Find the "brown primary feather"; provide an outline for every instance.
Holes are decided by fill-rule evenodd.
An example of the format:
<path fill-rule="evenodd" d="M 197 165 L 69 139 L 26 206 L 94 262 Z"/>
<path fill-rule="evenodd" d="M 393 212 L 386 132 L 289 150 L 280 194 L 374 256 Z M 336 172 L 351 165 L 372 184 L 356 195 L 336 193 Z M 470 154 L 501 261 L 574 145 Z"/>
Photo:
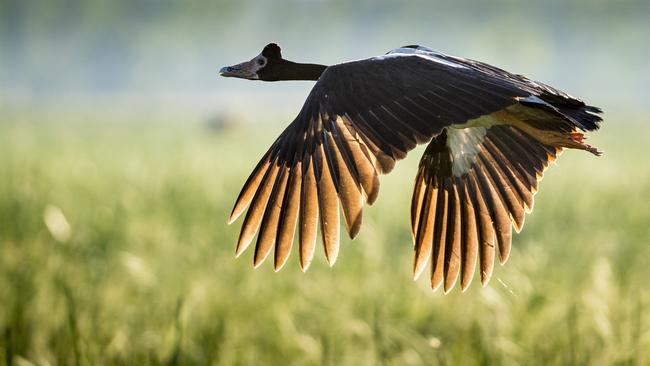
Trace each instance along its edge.
<path fill-rule="evenodd" d="M 448 206 L 449 200 L 448 187 L 440 187 L 438 190 L 438 194 L 435 218 L 435 225 L 433 241 L 432 260 L 431 283 L 432 290 L 435 290 L 442 284 L 444 271 L 445 249 L 445 243 L 447 235 Z"/>
<path fill-rule="evenodd" d="M 476 217 L 474 207 L 469 192 L 467 183 L 462 183 L 460 186 L 462 187 L 463 215 L 463 238 L 461 252 L 461 290 L 464 291 L 468 288 L 474 275 L 479 246 Z"/>
<path fill-rule="evenodd" d="M 302 181 L 302 162 L 297 159 L 290 171 L 290 176 L 287 187 L 280 216 L 276 241 L 274 264 L 275 271 L 279 271 L 285 264 L 289 256 L 294 239 L 295 231 L 300 205 L 300 189 Z"/>
<path fill-rule="evenodd" d="M 269 151 L 260 161 L 251 174 L 245 183 L 238 197 L 228 220 L 228 224 L 230 224 L 236 220 L 243 212 L 250 203 L 254 196 L 270 164 L 270 159 L 271 151 Z"/>
<path fill-rule="evenodd" d="M 276 240 L 280 213 L 285 195 L 286 186 L 289 178 L 289 166 L 281 166 L 272 191 L 268 201 L 267 206 L 262 219 L 260 232 L 257 239 L 254 258 L 254 267 L 257 268 L 264 261 L 271 251 Z"/>
<path fill-rule="evenodd" d="M 507 156 L 518 157 L 509 148 L 501 143 L 499 139 L 491 137 L 485 141 L 486 145 L 490 146 L 490 150 L 495 154 L 498 161 L 502 162 L 502 170 L 506 164 L 508 179 L 516 188 L 518 196 L 522 199 L 526 212 L 528 213 L 532 211 L 533 203 L 533 194 L 532 190 L 536 185 L 537 182 L 534 176 L 527 172 L 520 161 L 515 161 L 509 162 Z"/>
<path fill-rule="evenodd" d="M 510 140 L 512 134 L 512 130 L 508 130 L 508 133 L 503 133 L 499 134 L 495 133 L 490 135 L 488 139 L 490 143 L 494 145 L 501 153 L 503 157 L 510 161 L 511 166 L 515 168 L 520 180 L 525 183 L 526 188 L 529 190 L 536 187 L 538 182 L 534 171 L 531 172 L 540 162 L 538 158 L 522 147 L 520 142 L 514 139 Z"/>
<path fill-rule="evenodd" d="M 512 163 L 508 161 L 508 160 L 501 150 L 496 147 L 492 142 L 491 139 L 486 139 L 485 144 L 486 148 L 490 153 L 493 159 L 498 165 L 505 179 L 509 184 L 512 189 L 512 191 L 518 202 L 517 207 L 519 212 L 523 211 L 521 222 L 515 221 L 515 228 L 519 233 L 523 226 L 525 217 L 525 213 L 530 212 L 528 209 L 532 207 L 533 197 L 532 192 L 525 185 L 525 183 L 516 170 Z"/>
<path fill-rule="evenodd" d="M 475 209 L 475 215 L 477 224 L 477 232 L 479 240 L 480 276 L 483 286 L 487 285 L 493 271 L 494 266 L 495 248 L 495 234 L 489 210 L 487 207 L 480 189 L 476 180 L 475 172 L 469 172 L 468 177 L 472 205 Z"/>
<path fill-rule="evenodd" d="M 337 144 L 341 150 L 348 151 L 349 157 L 349 164 L 355 167 L 357 175 L 357 179 L 362 188 L 365 199 L 369 204 L 374 203 L 379 191 L 379 185 L 378 174 L 367 152 L 364 152 L 363 144 L 359 141 L 359 137 L 351 134 L 349 129 L 345 126 L 343 118 L 336 118 L 335 123 L 338 137 Z"/>
<path fill-rule="evenodd" d="M 303 162 L 304 170 L 301 191 L 299 233 L 299 243 L 300 265 L 302 270 L 306 271 L 312 262 L 317 238 L 317 231 L 319 215 L 318 193 L 313 160 L 311 155 L 305 154 Z"/>
<path fill-rule="evenodd" d="M 238 256 L 246 249 L 253 239 L 262 219 L 266 205 L 272 190 L 279 167 L 277 163 L 272 162 L 265 174 L 252 200 L 243 223 L 236 249 L 236 256 Z"/>
<path fill-rule="evenodd" d="M 456 185 L 452 182 L 450 185 L 450 191 L 449 193 L 450 199 L 447 227 L 447 240 L 445 246 L 444 277 L 444 293 L 448 293 L 454 285 L 458 277 L 460 270 L 461 233 L 462 232 L 461 221 L 462 214 L 461 209 L 461 203 Z"/>
<path fill-rule="evenodd" d="M 415 181 L 414 188 L 414 192 L 412 196 L 411 207 L 411 229 L 412 237 L 414 244 L 417 244 L 416 236 L 418 229 L 422 207 L 422 201 L 425 194 L 423 176 L 424 167 L 419 167 L 417 171 Z"/>
<path fill-rule="evenodd" d="M 330 166 L 330 172 L 335 179 L 337 193 L 342 205 L 344 219 L 350 238 L 355 238 L 360 229 L 362 221 L 363 197 L 361 189 L 344 160 L 340 146 L 337 148 L 331 132 L 326 138 L 329 143 L 328 148 L 330 151 L 331 160 L 328 165 Z"/>
<path fill-rule="evenodd" d="M 394 167 L 395 163 L 395 159 L 380 148 L 375 142 L 377 138 L 369 135 L 370 131 L 365 133 L 360 131 L 355 132 L 350 117 L 346 115 L 340 117 L 347 121 L 345 124 L 351 134 L 357 132 L 363 143 L 362 147 L 367 151 L 366 155 L 371 161 L 378 173 L 383 174 L 389 173 Z M 359 115 L 357 118 L 362 119 Z"/>
<path fill-rule="evenodd" d="M 533 180 L 532 184 L 536 188 L 539 180 L 538 177 L 542 172 L 544 168 L 544 161 L 539 159 L 540 151 L 542 151 L 537 144 L 529 143 L 527 136 L 519 134 L 517 130 L 511 129 L 509 133 L 497 135 L 495 139 L 502 141 L 504 145 L 511 147 L 517 156 L 519 156 L 523 159 L 525 159 L 526 168 L 533 170 Z"/>
<path fill-rule="evenodd" d="M 526 149 L 540 161 L 538 165 L 537 176 L 538 182 L 542 177 L 544 172 L 550 163 L 554 161 L 558 155 L 563 151 L 562 147 L 551 146 L 540 143 L 535 140 L 530 136 L 523 132 L 515 128 L 509 128 L 510 135 L 504 135 L 507 137 L 516 145 L 520 145 L 525 149 Z"/>
<path fill-rule="evenodd" d="M 434 188 L 430 183 L 425 187 L 423 194 L 423 202 L 421 207 L 421 211 L 417 216 L 418 223 L 415 239 L 415 256 L 413 272 L 416 280 L 425 268 L 431 254 L 433 242 L 434 226 L 435 214 L 437 205 L 438 189 Z"/>
<path fill-rule="evenodd" d="M 322 144 L 317 146 L 314 155 L 314 165 L 317 184 L 321 223 L 321 232 L 325 253 L 326 259 L 331 266 L 335 263 L 339 249 L 339 203 L 335 186 L 328 167 L 324 149 Z"/>
<path fill-rule="evenodd" d="M 525 212 L 523 208 L 520 204 L 520 200 L 516 195 L 508 181 L 505 174 L 500 168 L 499 163 L 495 160 L 487 146 L 486 145 L 483 151 L 479 158 L 483 160 L 486 174 L 492 182 L 492 186 L 496 189 L 497 194 L 500 198 L 509 213 L 510 219 L 517 227 L 522 227 L 525 217 Z"/>
<path fill-rule="evenodd" d="M 493 222 L 499 250 L 499 258 L 501 264 L 505 263 L 509 255 L 511 243 L 511 231 L 510 216 L 507 210 L 506 203 L 503 202 L 498 192 L 498 188 L 494 187 L 494 183 L 488 173 L 484 169 L 485 163 L 483 162 L 480 169 L 476 170 L 478 181 L 480 185 L 483 196 L 486 200 L 487 206 L 490 210 L 491 217 Z"/>

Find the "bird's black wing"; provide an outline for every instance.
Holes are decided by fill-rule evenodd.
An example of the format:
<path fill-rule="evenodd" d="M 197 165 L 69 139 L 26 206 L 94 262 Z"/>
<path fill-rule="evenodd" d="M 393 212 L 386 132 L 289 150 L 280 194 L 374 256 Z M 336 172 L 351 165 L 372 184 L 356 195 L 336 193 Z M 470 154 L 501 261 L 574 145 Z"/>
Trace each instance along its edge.
<path fill-rule="evenodd" d="M 473 69 L 483 74 L 490 75 L 501 80 L 506 81 L 523 90 L 531 93 L 535 97 L 519 99 L 521 104 L 536 109 L 561 117 L 553 120 L 553 129 L 557 129 L 559 122 L 563 131 L 569 132 L 576 128 L 585 131 L 592 131 L 599 128 L 599 124 L 603 119 L 596 115 L 602 112 L 600 108 L 586 105 L 584 101 L 558 89 L 538 81 L 532 80 L 521 74 L 514 74 L 500 68 L 478 61 L 444 54 L 436 53 L 437 58 Z M 537 126 L 543 128 L 549 128 L 543 124 Z"/>
<path fill-rule="evenodd" d="M 544 171 L 564 147 L 586 150 L 598 155 L 599 151 L 583 142 L 584 135 L 578 131 L 589 131 L 597 129 L 601 120 L 599 108 L 587 105 L 582 101 L 560 90 L 481 62 L 432 52 L 440 59 L 465 66 L 485 75 L 489 75 L 531 93 L 529 97 L 517 98 L 520 103 L 505 108 L 462 128 L 448 128 L 441 134 L 435 136 L 423 155 L 416 179 L 412 203 L 411 221 L 415 247 L 414 274 L 416 278 L 431 260 L 431 285 L 433 289 L 441 287 L 448 293 L 459 278 L 462 291 L 470 286 L 477 262 L 480 267 L 480 280 L 485 286 L 491 277 L 496 254 L 503 265 L 510 254 L 512 226 L 518 232 L 523 226 L 525 215 L 533 209 L 533 198 Z"/>
<path fill-rule="evenodd" d="M 242 189 L 230 217 L 231 223 L 248 208 L 237 245 L 237 254 L 242 253 L 251 242 L 259 228 L 254 258 L 255 266 L 260 265 L 275 246 L 275 269 L 280 269 L 288 258 L 297 224 L 301 268 L 305 270 L 312 260 L 319 221 L 327 260 L 332 265 L 336 259 L 339 245 L 339 205 L 342 211 L 349 235 L 354 238 L 360 229 L 363 205 L 374 202 L 379 189 L 378 175 L 390 172 L 397 160 L 402 158 L 419 143 L 423 143 L 440 134 L 445 127 L 466 122 L 508 107 L 532 95 L 530 91 L 506 79 L 452 61 L 417 55 L 399 56 L 388 55 L 336 65 L 327 68 L 310 93 L 298 116 L 277 139 L 255 168 Z"/>
<path fill-rule="evenodd" d="M 431 285 L 434 290 L 442 286 L 445 292 L 450 291 L 459 277 L 462 290 L 466 290 L 470 284 L 478 261 L 481 282 L 486 285 L 491 276 L 498 247 L 498 258 L 502 265 L 510 254 L 512 227 L 518 232 L 523 228 L 525 214 L 532 210 L 534 195 L 545 170 L 563 148 L 544 144 L 512 125 L 501 124 L 488 127 L 450 128 L 434 138 L 423 154 L 416 177 L 411 212 L 412 231 L 415 247 L 414 274 L 417 279 L 431 260 Z"/>

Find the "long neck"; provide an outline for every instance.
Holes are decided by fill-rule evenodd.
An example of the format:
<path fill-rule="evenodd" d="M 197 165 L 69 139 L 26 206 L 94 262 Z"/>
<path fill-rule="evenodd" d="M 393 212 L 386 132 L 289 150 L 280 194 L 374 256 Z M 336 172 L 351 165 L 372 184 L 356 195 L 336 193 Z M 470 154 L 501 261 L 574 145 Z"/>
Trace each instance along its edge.
<path fill-rule="evenodd" d="M 317 81 L 327 66 L 316 64 L 298 63 L 286 60 L 282 60 L 281 65 L 278 69 L 277 75 L 279 80 L 306 80 Z"/>

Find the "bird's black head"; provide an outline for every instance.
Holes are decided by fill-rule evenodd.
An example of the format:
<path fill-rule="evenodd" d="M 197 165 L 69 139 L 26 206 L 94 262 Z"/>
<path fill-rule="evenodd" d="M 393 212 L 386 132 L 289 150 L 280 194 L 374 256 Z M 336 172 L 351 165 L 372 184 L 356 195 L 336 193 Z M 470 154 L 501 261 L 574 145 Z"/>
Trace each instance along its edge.
<path fill-rule="evenodd" d="M 224 67 L 220 69 L 219 74 L 225 77 L 234 77 L 252 80 L 275 81 L 280 80 L 278 77 L 278 70 L 281 66 L 283 61 L 280 47 L 274 43 L 270 43 L 264 47 L 261 53 L 249 61 L 244 62 L 236 65 Z"/>

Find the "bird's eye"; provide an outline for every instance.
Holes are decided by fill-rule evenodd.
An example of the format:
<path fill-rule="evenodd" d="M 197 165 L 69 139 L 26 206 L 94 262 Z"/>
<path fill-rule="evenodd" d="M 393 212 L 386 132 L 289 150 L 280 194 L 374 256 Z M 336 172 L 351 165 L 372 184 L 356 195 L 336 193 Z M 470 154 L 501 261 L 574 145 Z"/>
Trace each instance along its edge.
<path fill-rule="evenodd" d="M 265 64 L 265 60 L 260 58 L 260 59 L 257 60 L 258 65 L 262 66 L 263 65 Z"/>

